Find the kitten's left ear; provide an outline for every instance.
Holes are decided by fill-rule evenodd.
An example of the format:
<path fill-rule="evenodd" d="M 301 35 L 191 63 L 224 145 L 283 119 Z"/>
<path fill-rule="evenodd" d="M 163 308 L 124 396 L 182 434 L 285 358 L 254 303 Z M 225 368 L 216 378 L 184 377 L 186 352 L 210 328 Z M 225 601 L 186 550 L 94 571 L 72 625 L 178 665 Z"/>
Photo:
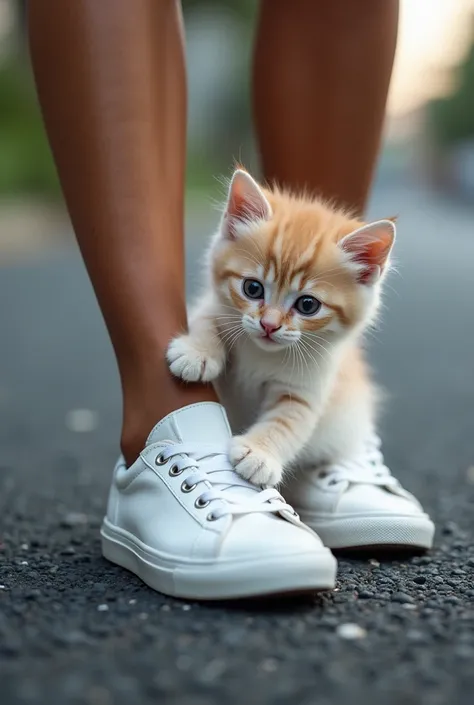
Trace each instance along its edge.
<path fill-rule="evenodd" d="M 368 285 L 372 284 L 379 280 L 385 268 L 387 261 L 395 240 L 396 230 L 394 222 L 390 220 L 381 220 L 363 226 L 346 236 L 339 242 L 339 246 L 349 257 L 349 261 L 357 265 L 357 278 L 360 283 Z"/>
<path fill-rule="evenodd" d="M 239 235 L 245 228 L 245 226 L 259 220 L 267 220 L 272 216 L 272 211 L 269 203 L 262 190 L 254 179 L 245 170 L 237 169 L 232 178 L 229 189 L 228 198 L 222 224 L 223 234 L 233 239 Z"/>

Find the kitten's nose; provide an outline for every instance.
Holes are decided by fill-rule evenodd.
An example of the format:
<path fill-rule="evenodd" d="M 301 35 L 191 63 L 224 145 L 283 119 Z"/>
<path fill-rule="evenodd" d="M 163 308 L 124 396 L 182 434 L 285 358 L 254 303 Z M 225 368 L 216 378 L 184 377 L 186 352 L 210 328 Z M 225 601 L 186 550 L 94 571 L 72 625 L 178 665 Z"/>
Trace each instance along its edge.
<path fill-rule="evenodd" d="M 261 318 L 260 323 L 260 324 L 266 335 L 269 336 L 281 328 L 281 325 L 275 325 L 274 323 L 266 321 L 262 319 Z"/>

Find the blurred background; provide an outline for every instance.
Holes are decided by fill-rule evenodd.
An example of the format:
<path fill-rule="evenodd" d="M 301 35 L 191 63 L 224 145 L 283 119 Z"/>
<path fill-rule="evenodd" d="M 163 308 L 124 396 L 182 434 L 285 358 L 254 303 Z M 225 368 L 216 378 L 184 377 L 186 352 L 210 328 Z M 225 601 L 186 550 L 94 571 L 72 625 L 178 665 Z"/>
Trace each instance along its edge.
<path fill-rule="evenodd" d="M 423 186 L 470 201 L 474 195 L 474 0 L 402 0 L 398 49 L 388 108 L 386 138 L 379 171 L 379 179 L 401 182 L 408 178 Z M 239 158 L 252 169 L 256 163 L 252 132 L 248 76 L 257 3 L 251 0 L 184 0 L 187 37 L 190 103 L 189 122 L 188 198 L 190 206 L 204 208 L 220 191 L 216 176 L 229 173 L 233 158 Z M 0 256 L 4 257 L 26 246 L 43 246 L 57 234 L 62 241 L 67 226 L 58 183 L 42 127 L 27 59 L 25 0 L 0 0 Z M 402 203 L 393 205 L 402 214 Z"/>
<path fill-rule="evenodd" d="M 212 687 L 234 688 L 237 703 L 245 682 L 248 703 L 365 703 L 451 705 L 472 703 L 474 511 L 474 0 L 402 0 L 398 48 L 390 95 L 384 141 L 370 205 L 372 218 L 399 215 L 395 270 L 387 280 L 382 320 L 367 342 L 376 377 L 389 393 L 380 425 L 386 458 L 394 473 L 423 503 L 437 524 L 436 548 L 419 562 L 385 562 L 375 574 L 379 561 L 345 563 L 341 593 L 312 607 L 267 614 L 181 604 L 152 593 L 127 574 L 106 565 L 100 556 L 99 529 L 120 432 L 121 402 L 118 376 L 111 346 L 68 221 L 41 122 L 27 56 L 25 1 L 0 0 L 0 663 L 3 703 L 116 705 L 137 702 L 210 704 Z M 183 0 L 186 24 L 190 99 L 187 186 L 187 286 L 191 297 L 200 271 L 196 263 L 218 217 L 214 204 L 224 193 L 219 177 L 229 175 L 235 158 L 258 169 L 252 132 L 248 77 L 257 0 Z M 403 594 L 405 604 L 354 599 L 354 588 L 370 574 L 378 591 L 416 591 L 416 600 Z M 331 638 L 339 619 L 367 627 L 367 640 L 345 645 Z M 337 699 L 315 699 L 322 686 Z M 291 693 L 300 686 L 308 697 L 300 701 Z M 219 702 L 226 701 L 228 690 L 219 690 Z M 187 687 L 190 698 L 178 697 Z"/>
<path fill-rule="evenodd" d="M 377 218 L 399 213 L 398 271 L 387 284 L 386 313 L 371 347 L 378 375 L 393 397 L 384 417 L 387 453 L 395 464 L 417 468 L 413 487 L 442 455 L 459 473 L 461 491 L 465 481 L 473 482 L 474 450 L 470 442 L 474 399 L 471 358 L 474 236 L 474 0 L 401 0 L 399 42 L 388 107 L 386 130 L 370 210 Z M 24 0 L 0 0 L 0 355 L 0 418 L 7 419 L 0 432 L 3 454 L 18 454 L 18 438 L 30 437 L 32 446 L 39 443 L 55 464 L 87 452 L 90 464 L 110 463 L 116 448 L 121 413 L 118 380 L 111 349 L 73 238 L 41 122 L 28 61 Z M 252 132 L 248 76 L 257 3 L 251 0 L 184 0 L 187 41 L 190 105 L 187 186 L 187 246 L 189 294 L 193 289 L 198 271 L 196 261 L 218 217 L 212 204 L 223 195 L 219 176 L 228 175 L 236 158 L 252 169 L 258 167 Z M 451 424 L 443 423 L 448 409 Z"/>

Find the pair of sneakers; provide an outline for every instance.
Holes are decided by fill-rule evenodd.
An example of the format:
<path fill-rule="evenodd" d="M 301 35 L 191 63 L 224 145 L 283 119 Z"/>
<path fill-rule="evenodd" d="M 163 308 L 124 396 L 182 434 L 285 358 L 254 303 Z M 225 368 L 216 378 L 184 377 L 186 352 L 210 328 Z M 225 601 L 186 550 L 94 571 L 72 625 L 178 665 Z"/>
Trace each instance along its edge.
<path fill-rule="evenodd" d="M 294 478 L 284 497 L 275 489 L 262 489 L 251 485 L 234 472 L 228 460 L 227 449 L 231 433 L 223 407 L 215 403 L 192 404 L 171 414 L 155 425 L 138 460 L 129 468 L 121 458 L 115 467 L 107 508 L 101 531 L 103 556 L 133 572 L 152 588 L 168 595 L 191 599 L 228 599 L 334 588 L 337 565 L 331 549 L 388 545 L 426 549 L 432 546 L 434 526 L 415 498 L 403 489 L 384 465 L 377 442 L 368 443 L 367 456 L 350 464 L 326 468 Z"/>

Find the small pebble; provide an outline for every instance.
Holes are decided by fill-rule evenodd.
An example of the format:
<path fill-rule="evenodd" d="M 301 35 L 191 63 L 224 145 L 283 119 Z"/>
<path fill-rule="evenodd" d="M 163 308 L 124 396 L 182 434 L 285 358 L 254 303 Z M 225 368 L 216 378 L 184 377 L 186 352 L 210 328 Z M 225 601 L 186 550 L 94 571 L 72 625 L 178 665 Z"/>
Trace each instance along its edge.
<path fill-rule="evenodd" d="M 187 604 L 183 604 L 185 605 L 182 605 L 182 610 L 185 611 L 190 611 L 191 609 L 191 605 Z"/>
<path fill-rule="evenodd" d="M 165 604 L 161 606 L 161 611 L 163 611 L 167 612 L 171 611 L 171 609 L 170 605 L 166 604 Z"/>
<path fill-rule="evenodd" d="M 396 602 L 404 604 L 410 603 L 414 603 L 416 601 L 411 596 L 405 593 L 401 592 L 397 592 L 393 594 L 391 598 L 393 602 Z"/>
<path fill-rule="evenodd" d="M 413 629 L 415 630 L 409 630 L 406 635 L 407 640 L 413 643 L 421 643 L 426 641 L 426 637 L 425 636 L 421 631 L 417 630 Z"/>
<path fill-rule="evenodd" d="M 459 528 L 455 522 L 449 521 L 444 525 L 442 529 L 442 533 L 446 535 L 456 534 L 459 530 Z"/>
<path fill-rule="evenodd" d="M 41 594 L 40 590 L 36 589 L 32 589 L 25 593 L 24 597 L 28 600 L 34 600 L 39 599 L 37 598 L 41 596 Z"/>
<path fill-rule="evenodd" d="M 87 433 L 95 430 L 98 425 L 98 416 L 97 412 L 87 409 L 72 409 L 66 415 L 65 420 L 65 424 L 68 429 L 76 433 Z"/>
<path fill-rule="evenodd" d="M 135 605 L 137 602 L 137 600 L 135 599 L 131 599 L 127 602 L 131 605 Z"/>
<path fill-rule="evenodd" d="M 460 603 L 460 601 L 458 597 L 454 596 L 448 596 L 442 599 L 446 603 L 455 605 Z"/>
<path fill-rule="evenodd" d="M 367 591 L 363 591 L 358 594 L 359 599 L 371 599 L 375 597 L 375 595 L 373 592 Z"/>
<path fill-rule="evenodd" d="M 75 528 L 73 527 L 84 525 L 88 523 L 88 517 L 86 514 L 78 512 L 68 512 L 63 516 L 61 520 L 60 525 L 65 528 Z"/>
<path fill-rule="evenodd" d="M 271 658 L 267 658 L 262 662 L 260 666 L 261 670 L 266 671 L 264 672 L 272 673 L 276 671 L 278 666 L 276 660 Z"/>
<path fill-rule="evenodd" d="M 109 606 L 106 604 L 100 604 L 97 608 L 98 611 L 103 612 L 107 611 L 109 610 Z"/>
<path fill-rule="evenodd" d="M 61 555 L 65 555 L 66 556 L 70 555 L 74 555 L 76 552 L 73 546 L 68 546 L 61 551 Z"/>
<path fill-rule="evenodd" d="M 426 577 L 421 575 L 420 576 L 416 576 L 414 579 L 414 582 L 419 585 L 422 585 L 426 583 Z"/>
<path fill-rule="evenodd" d="M 29 547 L 27 543 L 23 543 L 22 545 L 21 543 L 21 549 L 24 550 L 28 550 Z"/>
<path fill-rule="evenodd" d="M 346 623 L 338 626 L 336 630 L 337 635 L 343 639 L 348 640 L 357 640 L 364 639 L 367 635 L 367 631 L 360 626 L 354 623 Z"/>
<path fill-rule="evenodd" d="M 27 566 L 28 566 L 28 561 L 24 560 L 20 562 L 20 565 Z"/>

